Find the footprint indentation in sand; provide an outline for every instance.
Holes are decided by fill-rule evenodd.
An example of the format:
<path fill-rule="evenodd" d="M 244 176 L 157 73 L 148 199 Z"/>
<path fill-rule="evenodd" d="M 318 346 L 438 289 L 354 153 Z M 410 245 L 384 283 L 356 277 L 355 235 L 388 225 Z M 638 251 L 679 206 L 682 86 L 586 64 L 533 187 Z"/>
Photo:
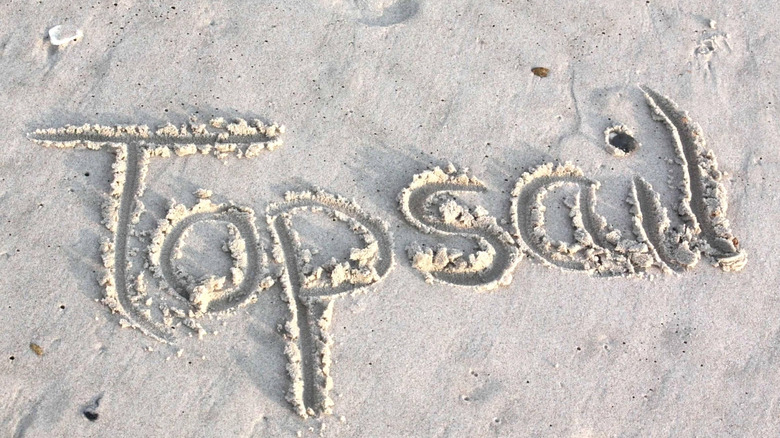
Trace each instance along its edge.
<path fill-rule="evenodd" d="M 418 0 L 387 0 L 378 2 L 374 0 L 356 0 L 355 5 L 360 12 L 361 17 L 358 21 L 368 26 L 387 27 L 402 23 L 412 18 L 419 13 L 420 7 Z"/>

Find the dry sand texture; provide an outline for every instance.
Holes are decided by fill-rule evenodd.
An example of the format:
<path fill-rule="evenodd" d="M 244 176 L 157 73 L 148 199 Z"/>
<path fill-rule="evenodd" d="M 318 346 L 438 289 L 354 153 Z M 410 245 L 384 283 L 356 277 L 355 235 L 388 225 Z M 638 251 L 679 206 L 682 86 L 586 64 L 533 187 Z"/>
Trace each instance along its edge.
<path fill-rule="evenodd" d="M 285 353 L 290 363 L 288 369 L 291 385 L 287 398 L 300 416 L 318 416 L 324 413 L 331 413 L 333 402 L 328 394 L 333 384 L 330 374 L 332 339 L 328 332 L 333 315 L 334 298 L 378 283 L 387 275 L 393 265 L 392 241 L 387 224 L 365 213 L 354 202 L 317 190 L 312 192 L 288 193 L 284 203 L 271 205 L 267 211 L 268 225 L 273 234 L 273 259 L 284 266 L 282 274 L 283 301 L 288 304 L 290 319 L 283 329 L 287 342 Z M 295 215 L 308 212 L 327 215 L 329 219 L 343 223 L 359 236 L 364 246 L 350 249 L 349 260 L 341 261 L 333 258 L 321 266 L 313 265 L 311 251 L 302 247 L 301 239 L 293 227 L 292 220 Z"/>
<path fill-rule="evenodd" d="M 104 271 L 99 283 L 107 289 L 102 302 L 122 317 L 121 324 L 134 327 L 157 340 L 164 341 L 170 339 L 170 315 L 186 315 L 183 322 L 189 327 L 195 327 L 200 337 L 204 329 L 190 319 L 209 311 L 225 311 L 250 299 L 258 288 L 271 286 L 270 276 L 260 281 L 263 266 L 260 262 L 257 231 L 254 222 L 254 213 L 251 209 L 212 204 L 208 191 L 200 190 L 196 194 L 201 200 L 190 209 L 174 203 L 151 237 L 146 265 L 150 266 L 155 276 L 163 280 L 163 287 L 172 291 L 174 297 L 183 298 L 190 306 L 189 310 L 173 309 L 148 297 L 143 272 L 138 273 L 134 284 L 129 284 L 132 261 L 128 258 L 134 250 L 127 246 L 132 237 L 143 242 L 145 236 L 134 228 L 145 208 L 143 199 L 150 158 L 212 153 L 223 160 L 230 154 L 247 158 L 256 156 L 259 151 L 275 149 L 281 143 L 279 135 L 285 130 L 275 125 L 266 126 L 258 119 L 250 125 L 243 119 L 227 124 L 221 118 L 210 121 L 211 128 L 194 120 L 178 128 L 169 124 L 152 132 L 147 126 L 123 126 L 109 127 L 96 125 L 70 126 L 37 130 L 29 135 L 33 141 L 47 147 L 99 150 L 105 147 L 114 149 L 113 178 L 103 206 L 103 223 L 113 235 L 101 243 Z M 225 278 L 187 278 L 187 272 L 177 272 L 173 266 L 177 246 L 194 224 L 203 221 L 227 222 L 232 237 L 225 247 L 235 261 L 230 275 L 233 288 L 224 288 Z M 165 321 L 161 324 L 152 320 L 152 310 L 160 310 Z"/>
<path fill-rule="evenodd" d="M 212 190 L 200 189 L 194 193 L 198 202 L 191 208 L 173 202 L 153 232 L 136 228 L 145 209 L 143 200 L 150 159 L 213 153 L 217 158 L 253 158 L 262 150 L 271 151 L 282 144 L 281 137 L 286 128 L 254 120 L 250 126 L 243 118 L 227 124 L 223 119 L 213 119 L 208 127 L 193 120 L 180 128 L 169 124 L 154 131 L 145 126 L 72 126 L 35 130 L 29 138 L 45 147 L 99 150 L 105 147 L 114 150 L 113 179 L 103 207 L 103 223 L 113 235 L 101 243 L 104 271 L 99 283 L 107 289 L 102 302 L 121 317 L 120 326 L 136 328 L 154 339 L 166 343 L 174 341 L 172 330 L 179 326 L 190 328 L 201 339 L 209 332 L 196 320 L 206 314 L 226 314 L 247 303 L 256 301 L 256 294 L 275 284 L 268 272 L 267 256 L 259 241 L 252 208 L 212 203 Z M 273 260 L 281 266 L 282 300 L 289 305 L 290 318 L 282 330 L 287 343 L 285 348 L 291 385 L 287 398 L 298 414 L 304 417 L 330 413 L 333 403 L 329 396 L 332 383 L 330 374 L 332 342 L 328 333 L 333 311 L 333 298 L 374 285 L 386 276 L 393 264 L 392 242 L 387 224 L 365 213 L 354 202 L 317 190 L 313 192 L 287 193 L 286 203 L 269 205 L 266 222 L 273 236 Z M 301 240 L 292 225 L 292 216 L 306 212 L 327 215 L 330 220 L 342 222 L 359 236 L 365 247 L 352 248 L 347 261 L 333 259 L 320 266 L 311 265 L 312 252 L 302 248 Z M 232 259 L 229 276 L 196 276 L 176 264 L 195 225 L 205 223 L 224 224 L 229 235 L 222 248 Z M 128 249 L 131 238 L 148 243 L 142 268 L 130 282 L 135 249 Z M 159 286 L 168 296 L 152 296 L 146 279 L 147 269 L 159 282 Z M 169 305 L 169 296 L 177 299 L 179 303 Z"/>
<path fill-rule="evenodd" d="M 435 250 L 415 243 L 407 249 L 412 267 L 424 272 L 427 280 L 485 290 L 510 285 L 522 249 L 550 265 L 605 276 L 642 274 L 654 265 L 664 272 L 693 268 L 703 252 L 725 271 L 739 271 L 747 262 L 726 220 L 727 202 L 714 152 L 706 148 L 703 131 L 672 101 L 645 87 L 643 91 L 654 115 L 670 129 L 676 155 L 672 161 L 682 167 L 678 213 L 684 225 L 673 228 L 659 196 L 645 180 L 636 176 L 628 202 L 633 219 L 633 238 L 622 239 L 623 232 L 611 226 L 596 211 L 597 181 L 585 178 L 581 170 L 569 163 L 557 166 L 550 162 L 522 175 L 512 192 L 511 213 L 514 239 L 483 206 L 470 208 L 458 202 L 457 192 L 486 192 L 485 183 L 450 164 L 420 173 L 398 196 L 401 212 L 408 223 L 426 234 L 472 238 L 476 244 L 471 255 L 439 245 Z M 99 281 L 106 289 L 102 302 L 121 317 L 120 326 L 132 327 L 161 342 L 170 342 L 176 325 L 190 328 L 201 340 L 208 332 L 196 319 L 208 313 L 229 313 L 234 307 L 257 301 L 256 294 L 275 284 L 255 224 L 252 208 L 212 203 L 213 191 L 199 188 L 194 194 L 198 201 L 191 209 L 174 201 L 153 232 L 135 229 L 145 209 L 143 199 L 151 158 L 210 153 L 223 160 L 233 153 L 238 158 L 252 158 L 263 150 L 275 150 L 286 128 L 255 121 L 250 126 L 243 118 L 227 124 L 221 118 L 210 121 L 212 130 L 194 120 L 178 129 L 170 124 L 151 132 L 147 126 L 70 126 L 35 130 L 28 137 L 44 147 L 99 150 L 105 147 L 114 150 L 113 177 L 103 208 L 103 223 L 113 236 L 101 243 L 104 272 Z M 266 215 L 273 242 L 272 259 L 278 264 L 283 300 L 288 305 L 289 320 L 280 330 L 285 338 L 290 384 L 287 399 L 302 418 L 332 413 L 331 337 L 334 297 L 378 284 L 393 267 L 393 243 L 386 223 L 364 212 L 355 202 L 319 190 L 287 193 L 284 203 L 269 205 Z M 321 265 L 312 262 L 312 250 L 305 249 L 292 217 L 302 214 L 325 214 L 331 221 L 344 223 L 363 243 L 351 249 L 345 262 L 333 258 Z M 226 224 L 228 237 L 221 247 L 231 258 L 230 276 L 196 276 L 174 263 L 181 258 L 187 238 L 197 223 Z M 568 183 L 586 189 L 565 200 L 575 244 L 550 239 L 546 228 L 546 194 Z M 148 242 L 147 258 L 131 285 L 132 258 L 138 251 L 127 248 L 131 237 Z M 180 301 L 178 308 L 149 293 L 145 268 L 159 281 L 159 287 Z M 604 131 L 607 148 L 615 146 L 610 131 L 633 138 L 630 129 L 621 126 Z M 637 148 L 629 146 L 615 156 L 626 156 Z M 37 355 L 43 355 L 38 345 L 30 344 Z M 152 315 L 158 310 L 162 320 L 158 323 Z"/>
<path fill-rule="evenodd" d="M 2 339 L 0 434 L 12 436 L 577 436 L 776 436 L 780 430 L 775 404 L 779 384 L 776 232 L 778 153 L 777 99 L 780 65 L 774 2 L 523 2 L 432 2 L 419 0 L 249 3 L 245 2 L 11 4 L 0 5 L 0 97 L 4 152 L 0 159 Z"/>

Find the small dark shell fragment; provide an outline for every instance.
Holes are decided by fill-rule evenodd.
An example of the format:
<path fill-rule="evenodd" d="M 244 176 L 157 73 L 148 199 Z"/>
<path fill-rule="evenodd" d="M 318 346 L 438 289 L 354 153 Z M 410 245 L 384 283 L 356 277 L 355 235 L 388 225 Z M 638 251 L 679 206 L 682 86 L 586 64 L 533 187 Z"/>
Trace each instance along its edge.
<path fill-rule="evenodd" d="M 44 354 L 44 351 L 42 347 L 35 343 L 30 343 L 30 348 L 36 355 L 41 356 Z"/>
<path fill-rule="evenodd" d="M 547 77 L 549 73 L 549 69 L 544 67 L 535 67 L 531 69 L 532 73 L 537 76 L 542 78 Z"/>

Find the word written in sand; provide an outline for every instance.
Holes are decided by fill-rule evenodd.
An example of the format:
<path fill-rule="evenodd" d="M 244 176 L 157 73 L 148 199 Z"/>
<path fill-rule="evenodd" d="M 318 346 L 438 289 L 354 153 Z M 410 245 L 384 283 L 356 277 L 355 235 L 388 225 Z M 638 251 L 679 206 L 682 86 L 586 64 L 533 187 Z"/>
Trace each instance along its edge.
<path fill-rule="evenodd" d="M 98 281 L 106 289 L 102 302 L 118 315 L 120 325 L 135 328 L 160 342 L 174 343 L 173 329 L 181 325 L 199 338 L 209 334 L 208 323 L 257 300 L 258 294 L 277 285 L 289 316 L 281 328 L 291 385 L 286 397 L 298 414 L 304 417 L 330 414 L 334 403 L 328 395 L 333 385 L 330 373 L 333 340 L 329 334 L 335 298 L 365 290 L 386 278 L 394 264 L 393 241 L 387 224 L 349 200 L 319 189 L 287 193 L 282 201 L 266 206 L 264 227 L 270 234 L 272 248 L 262 246 L 260 221 L 251 207 L 212 201 L 212 192 L 203 188 L 195 192 L 196 202 L 189 206 L 171 201 L 166 213 L 154 226 L 142 226 L 147 175 L 151 159 L 212 155 L 224 160 L 252 158 L 281 146 L 284 127 L 239 119 L 230 124 L 218 118 L 207 124 L 167 125 L 154 131 L 145 126 L 74 126 L 37 130 L 29 138 L 43 146 L 113 152 L 113 178 L 102 209 L 103 223 L 111 234 L 100 243 L 104 270 Z M 408 223 L 421 232 L 443 240 L 456 237 L 474 242 L 471 253 L 442 245 L 428 246 L 415 243 L 405 249 L 411 265 L 429 281 L 484 290 L 511 285 L 514 270 L 525 255 L 547 265 L 600 277 L 629 276 L 644 277 L 653 272 L 672 273 L 692 269 L 704 257 L 725 271 L 739 271 L 748 261 L 726 219 L 727 198 L 714 153 L 707 148 L 701 128 L 670 99 L 647 88 L 641 88 L 654 118 L 663 123 L 671 134 L 675 165 L 681 177 L 676 187 L 675 226 L 650 183 L 638 176 L 634 177 L 626 202 L 632 218 L 630 230 L 617 229 L 598 213 L 597 194 L 600 184 L 571 164 L 543 164 L 520 175 L 511 194 L 511 208 L 503 222 L 483 207 L 463 204 L 458 194 L 488 191 L 485 184 L 466 170 L 450 165 L 421 172 L 399 193 L 399 210 Z M 300 231 L 301 221 L 323 219 L 351 235 L 356 243 L 343 258 L 323 258 Z M 203 231 L 210 236 L 221 236 L 219 247 L 229 261 L 222 275 L 204 275 L 187 264 L 187 256 Z M 578 189 L 565 201 L 573 239 L 567 242 L 555 240 L 549 231 L 546 202 L 555 190 L 566 185 Z M 621 124 L 605 131 L 607 150 L 617 156 L 625 156 L 640 147 L 631 130 Z"/>

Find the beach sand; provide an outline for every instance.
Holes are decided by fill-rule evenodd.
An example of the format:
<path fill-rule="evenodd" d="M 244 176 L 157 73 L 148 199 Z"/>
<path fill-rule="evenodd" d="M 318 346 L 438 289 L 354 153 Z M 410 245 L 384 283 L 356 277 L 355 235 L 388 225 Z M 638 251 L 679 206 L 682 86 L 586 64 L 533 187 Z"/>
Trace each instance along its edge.
<path fill-rule="evenodd" d="M 777 436 L 780 432 L 780 299 L 775 225 L 780 219 L 778 130 L 779 6 L 767 1 L 527 2 L 433 2 L 426 0 L 275 2 L 13 2 L 0 6 L 0 126 L 4 145 L 0 161 L 0 319 L 3 335 L 0 341 L 0 435 L 18 437 L 83 436 L 567 436 Z M 48 30 L 64 23 L 83 32 L 76 41 L 55 47 Z"/>

